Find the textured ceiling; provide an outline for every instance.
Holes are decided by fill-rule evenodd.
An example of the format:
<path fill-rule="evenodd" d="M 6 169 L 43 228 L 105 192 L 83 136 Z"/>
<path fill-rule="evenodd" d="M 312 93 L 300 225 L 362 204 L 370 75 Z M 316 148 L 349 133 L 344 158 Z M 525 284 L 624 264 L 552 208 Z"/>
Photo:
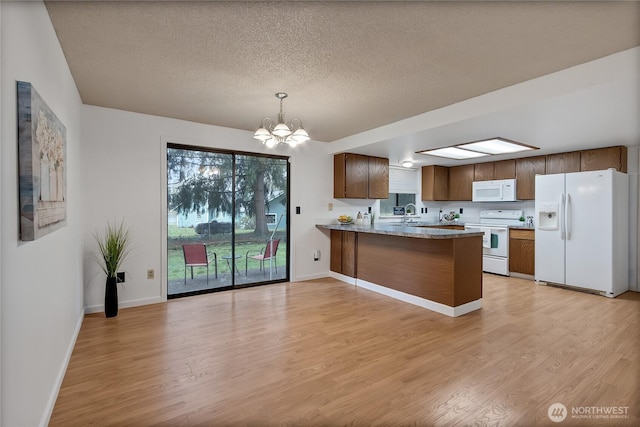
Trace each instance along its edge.
<path fill-rule="evenodd" d="M 286 119 L 300 118 L 313 139 L 329 142 L 640 45 L 640 2 L 207 2 L 52 2 L 45 2 L 83 103 L 253 131 L 265 115 L 275 119 L 279 104 L 273 93 L 283 91 L 290 93 L 285 103 Z"/>

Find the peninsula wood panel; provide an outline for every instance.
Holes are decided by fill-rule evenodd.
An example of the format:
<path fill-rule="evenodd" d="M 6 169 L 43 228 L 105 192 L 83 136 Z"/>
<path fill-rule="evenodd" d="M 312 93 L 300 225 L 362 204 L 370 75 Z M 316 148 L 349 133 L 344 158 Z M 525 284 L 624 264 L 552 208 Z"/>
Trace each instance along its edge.
<path fill-rule="evenodd" d="M 355 232 L 347 231 L 342 231 L 342 249 L 341 254 L 342 270 L 342 274 L 352 277 L 357 277 L 357 254 L 358 250 L 357 245 L 357 236 Z"/>
<path fill-rule="evenodd" d="M 551 174 L 566 173 L 579 172 L 581 167 L 581 157 L 580 152 L 568 152 L 566 153 L 560 153 L 547 155 L 546 158 L 545 174 Z"/>
<path fill-rule="evenodd" d="M 458 306 L 482 298 L 483 264 L 483 260 L 482 237 L 465 238 L 453 239 L 454 259 L 454 306 Z M 471 285 L 479 283 L 479 286 Z"/>
<path fill-rule="evenodd" d="M 453 307 L 482 298 L 482 237 L 476 237 L 445 239 L 425 239 L 363 233 L 359 233 L 357 254 L 358 278 L 376 284 Z"/>
<path fill-rule="evenodd" d="M 356 233 L 354 232 L 335 230 L 330 230 L 331 245 L 330 264 L 330 270 L 351 277 L 356 277 Z"/>
<path fill-rule="evenodd" d="M 331 248 L 330 261 L 330 270 L 338 273 L 342 273 L 342 231 L 336 230 L 330 230 L 330 237 L 331 241 L 330 244 Z"/>
<path fill-rule="evenodd" d="M 369 183 L 368 192 L 368 199 L 385 199 L 389 198 L 389 161 L 387 158 L 369 157 L 368 176 Z"/>
<path fill-rule="evenodd" d="M 449 169 L 449 188 L 448 199 L 452 201 L 472 201 L 472 186 L 474 175 L 474 164 L 466 165 L 451 167 Z"/>
<path fill-rule="evenodd" d="M 516 179 L 516 164 L 514 159 L 499 161 L 494 162 L 494 179 L 498 180 L 501 179 Z"/>
<path fill-rule="evenodd" d="M 474 181 L 488 181 L 494 179 L 494 162 L 488 162 L 486 163 L 478 163 L 474 165 Z"/>

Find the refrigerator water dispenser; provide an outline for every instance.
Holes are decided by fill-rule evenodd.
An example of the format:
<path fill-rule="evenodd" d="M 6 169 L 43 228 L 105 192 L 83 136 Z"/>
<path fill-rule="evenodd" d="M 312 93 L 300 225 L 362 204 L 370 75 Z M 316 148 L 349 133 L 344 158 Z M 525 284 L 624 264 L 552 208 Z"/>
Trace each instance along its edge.
<path fill-rule="evenodd" d="M 538 229 L 543 230 L 557 230 L 559 227 L 559 218 L 558 211 L 559 205 L 556 203 L 538 203 Z"/>

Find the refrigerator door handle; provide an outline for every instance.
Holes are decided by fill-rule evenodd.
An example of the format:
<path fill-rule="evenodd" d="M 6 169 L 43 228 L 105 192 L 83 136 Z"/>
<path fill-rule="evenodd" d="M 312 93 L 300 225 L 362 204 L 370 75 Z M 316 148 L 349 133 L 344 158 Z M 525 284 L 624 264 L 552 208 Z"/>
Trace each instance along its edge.
<path fill-rule="evenodd" d="M 566 198 L 565 218 L 566 226 L 565 224 L 566 232 L 566 240 L 570 240 L 571 238 L 571 200 L 570 193 L 567 193 Z"/>
<path fill-rule="evenodd" d="M 561 232 L 561 239 L 565 241 L 565 194 L 563 193 L 561 197 L 560 208 L 560 217 L 559 217 Z"/>

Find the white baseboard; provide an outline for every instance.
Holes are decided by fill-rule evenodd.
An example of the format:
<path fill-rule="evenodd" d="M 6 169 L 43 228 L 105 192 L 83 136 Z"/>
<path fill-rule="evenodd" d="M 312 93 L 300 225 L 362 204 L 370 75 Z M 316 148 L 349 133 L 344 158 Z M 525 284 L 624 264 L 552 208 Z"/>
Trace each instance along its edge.
<path fill-rule="evenodd" d="M 119 301 L 118 305 L 119 309 L 122 308 L 127 308 L 146 305 L 159 303 L 162 302 L 162 298 L 159 296 L 155 297 L 145 298 L 135 300 L 123 301 Z M 97 305 L 85 307 L 85 313 L 88 314 L 102 312 L 104 311 L 104 304 Z"/>
<path fill-rule="evenodd" d="M 369 282 L 361 279 L 357 279 L 355 285 L 399 300 L 405 302 L 442 314 L 452 317 L 457 317 L 482 308 L 482 298 L 459 306 L 453 307 L 430 300 L 419 297 Z"/>
<path fill-rule="evenodd" d="M 85 312 L 84 308 L 81 312 L 71 339 L 69 344 L 62 364 L 60 368 L 48 401 L 47 402 L 40 424 L 41 427 L 46 427 L 49 423 L 63 380 L 79 334 L 85 316 Z"/>
<path fill-rule="evenodd" d="M 331 277 L 341 281 L 352 285 L 356 285 L 356 283 L 357 279 L 355 278 L 331 271 L 329 273 L 329 277 Z"/>

